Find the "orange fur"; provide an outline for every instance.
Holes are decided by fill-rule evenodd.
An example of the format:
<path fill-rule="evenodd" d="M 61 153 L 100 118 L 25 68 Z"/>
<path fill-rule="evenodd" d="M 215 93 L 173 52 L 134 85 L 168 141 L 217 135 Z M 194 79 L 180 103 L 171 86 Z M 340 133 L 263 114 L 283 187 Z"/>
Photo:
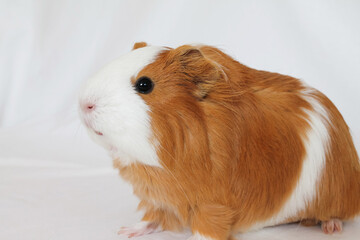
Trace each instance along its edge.
<path fill-rule="evenodd" d="M 300 175 L 305 149 L 301 138 L 309 127 L 303 109 L 311 109 L 310 104 L 303 99 L 300 92 L 305 88 L 300 81 L 289 76 L 252 69 L 237 62 L 216 48 L 205 46 L 198 48 L 186 45 L 175 49 L 166 50 L 159 55 L 155 62 L 144 68 L 133 81 L 142 76 L 148 76 L 154 81 L 155 86 L 152 94 L 140 95 L 150 108 L 150 114 L 154 140 L 158 142 L 157 152 L 163 168 L 159 168 L 136 164 L 125 166 L 121 165 L 121 161 L 113 161 L 124 179 L 132 183 L 135 193 L 141 200 L 139 208 L 146 210 L 144 219 L 161 225 L 164 229 L 177 230 L 190 226 L 193 231 L 218 240 L 231 239 L 232 233 L 249 229 L 256 222 L 265 220 L 277 213 L 291 194 Z M 287 222 L 309 219 L 309 222 L 325 221 L 335 217 L 344 220 L 352 218 L 360 212 L 360 169 L 358 157 L 347 126 L 337 109 L 323 94 L 318 91 L 315 95 L 328 111 L 332 123 L 329 131 L 331 139 L 330 149 L 327 154 L 326 165 L 319 187 L 318 195 L 306 210 L 291 218 Z M 134 49 L 140 46 L 135 44 Z"/>
<path fill-rule="evenodd" d="M 132 50 L 133 50 L 147 46 L 147 43 L 145 42 L 136 42 L 134 45 Z"/>

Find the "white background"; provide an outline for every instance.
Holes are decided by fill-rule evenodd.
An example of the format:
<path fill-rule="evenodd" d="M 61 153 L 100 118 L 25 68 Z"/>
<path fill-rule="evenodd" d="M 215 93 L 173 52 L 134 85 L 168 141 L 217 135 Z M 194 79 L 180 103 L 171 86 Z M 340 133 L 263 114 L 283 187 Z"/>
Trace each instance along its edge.
<path fill-rule="evenodd" d="M 360 1 L 342 0 L 264 1 L 155 1 L 135 0 L 121 1 L 113 0 L 95 1 L 85 0 L 39 1 L 0 0 L 0 239 L 123 239 L 115 235 L 118 227 L 137 222 L 142 214 L 135 213 L 137 201 L 131 193 L 131 187 L 122 181 L 111 167 L 111 159 L 102 149 L 89 140 L 77 117 L 76 94 L 82 82 L 107 62 L 129 51 L 135 41 L 145 41 L 150 44 L 174 47 L 188 43 L 204 43 L 219 47 L 239 61 L 254 68 L 282 73 L 297 77 L 325 93 L 340 110 L 352 131 L 358 150 L 360 145 L 360 49 Z M 334 239 L 321 233 L 318 227 L 308 228 L 290 225 L 266 229 L 256 233 L 245 234 L 241 239 L 302 239 L 306 237 L 313 239 Z M 356 239 L 360 234 L 360 222 L 346 224 L 344 233 L 338 239 Z M 185 239 L 189 235 L 162 233 L 141 239 Z"/>

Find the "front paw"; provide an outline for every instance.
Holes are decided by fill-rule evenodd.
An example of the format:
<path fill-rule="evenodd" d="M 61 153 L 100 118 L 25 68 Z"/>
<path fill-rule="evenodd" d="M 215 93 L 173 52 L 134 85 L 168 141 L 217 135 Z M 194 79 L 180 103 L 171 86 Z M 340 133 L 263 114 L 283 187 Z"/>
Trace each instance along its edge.
<path fill-rule="evenodd" d="M 162 231 L 161 227 L 157 224 L 149 222 L 142 221 L 142 222 L 137 223 L 129 227 L 121 227 L 119 231 L 118 230 L 118 235 L 120 235 L 127 236 L 128 238 L 141 236 L 144 235 L 158 232 Z"/>

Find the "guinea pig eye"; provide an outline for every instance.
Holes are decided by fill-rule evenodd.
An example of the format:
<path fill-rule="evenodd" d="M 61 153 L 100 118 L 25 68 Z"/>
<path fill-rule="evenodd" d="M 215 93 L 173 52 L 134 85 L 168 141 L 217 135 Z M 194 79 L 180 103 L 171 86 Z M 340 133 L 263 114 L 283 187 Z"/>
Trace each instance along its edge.
<path fill-rule="evenodd" d="M 147 94 L 151 92 L 153 90 L 154 84 L 150 78 L 145 76 L 143 76 L 138 79 L 135 84 L 135 90 L 140 93 L 143 94 Z"/>

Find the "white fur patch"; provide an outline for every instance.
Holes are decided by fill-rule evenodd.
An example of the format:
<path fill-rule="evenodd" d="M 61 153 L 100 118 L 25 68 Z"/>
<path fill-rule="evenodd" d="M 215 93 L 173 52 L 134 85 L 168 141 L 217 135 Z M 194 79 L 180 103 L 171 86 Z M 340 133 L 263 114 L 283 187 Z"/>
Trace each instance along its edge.
<path fill-rule="evenodd" d="M 161 166 L 157 156 L 155 147 L 150 140 L 153 136 L 151 131 L 149 115 L 148 114 L 149 108 L 143 100 L 134 89 L 131 83 L 131 78 L 136 76 L 143 68 L 154 61 L 161 51 L 166 50 L 163 47 L 147 46 L 132 51 L 124 56 L 117 59 L 107 65 L 87 81 L 82 90 L 79 98 L 80 104 L 85 103 L 92 103 L 96 105 L 93 112 L 89 114 L 81 112 L 81 117 L 88 127 L 89 133 L 93 140 L 100 144 L 110 151 L 113 158 L 118 158 L 122 164 L 128 165 L 136 161 L 153 166 Z M 95 134 L 94 131 L 101 132 L 102 136 Z"/>
<path fill-rule="evenodd" d="M 214 240 L 213 238 L 207 237 L 197 232 L 195 232 L 191 237 L 186 240 Z"/>
<path fill-rule="evenodd" d="M 280 211 L 274 216 L 266 221 L 255 224 L 250 230 L 258 229 L 267 226 L 271 226 L 279 224 L 291 217 L 295 217 L 297 213 L 306 208 L 306 205 L 312 201 L 316 195 L 318 184 L 324 168 L 326 160 L 326 154 L 329 148 L 329 137 L 328 127 L 330 123 L 329 117 L 327 111 L 315 97 L 313 94 L 315 90 L 311 89 L 308 89 L 302 93 L 304 99 L 313 106 L 313 110 L 304 110 L 308 117 L 306 119 L 310 126 L 306 134 L 303 138 L 303 140 L 306 152 L 305 158 L 303 162 L 301 174 L 295 189 L 290 197 Z"/>

